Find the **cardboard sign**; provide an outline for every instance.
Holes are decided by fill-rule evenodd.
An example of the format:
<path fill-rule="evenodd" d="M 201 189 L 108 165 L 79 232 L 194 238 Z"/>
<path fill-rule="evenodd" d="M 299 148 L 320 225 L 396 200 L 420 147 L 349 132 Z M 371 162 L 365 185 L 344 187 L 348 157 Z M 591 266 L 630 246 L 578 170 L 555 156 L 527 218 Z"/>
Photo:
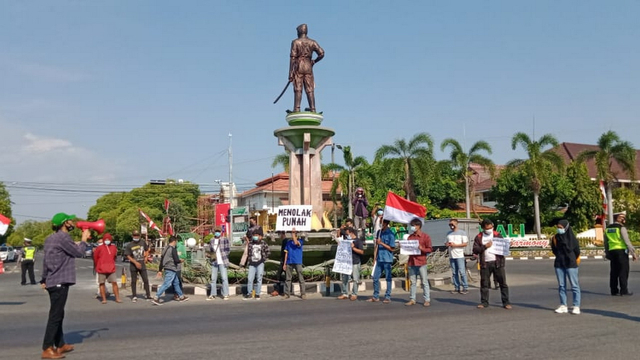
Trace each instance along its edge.
<path fill-rule="evenodd" d="M 353 255 L 351 247 L 352 240 L 340 240 L 338 246 L 332 270 L 334 272 L 349 275 L 351 275 L 353 270 L 352 257 Z"/>
<path fill-rule="evenodd" d="M 508 256 L 510 255 L 510 239 L 506 238 L 495 238 L 495 236 L 492 240 L 492 246 L 487 249 L 487 253 L 488 252 L 495 255 Z"/>
<path fill-rule="evenodd" d="M 288 205 L 278 207 L 277 214 L 276 231 L 290 231 L 295 228 L 298 231 L 311 231 L 312 205 Z"/>
<path fill-rule="evenodd" d="M 400 245 L 400 254 L 403 255 L 421 255 L 421 252 L 419 248 L 419 240 L 399 240 L 398 242 Z"/>

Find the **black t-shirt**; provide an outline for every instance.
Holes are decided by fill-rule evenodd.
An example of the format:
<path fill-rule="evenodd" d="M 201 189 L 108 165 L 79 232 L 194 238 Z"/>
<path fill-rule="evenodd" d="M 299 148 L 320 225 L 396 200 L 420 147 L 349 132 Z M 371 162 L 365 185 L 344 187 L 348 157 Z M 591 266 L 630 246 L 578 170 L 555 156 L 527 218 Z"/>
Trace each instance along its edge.
<path fill-rule="evenodd" d="M 360 264 L 361 262 L 362 255 L 357 253 L 352 250 L 352 264 Z M 354 247 L 358 249 L 363 250 L 363 240 L 359 238 L 358 238 L 354 240 L 353 239 Z"/>
<path fill-rule="evenodd" d="M 128 243 L 125 249 L 125 256 L 132 256 L 135 260 L 139 262 L 144 263 L 144 253 L 148 250 L 148 246 L 146 242 L 142 240 L 138 241 L 139 242 L 132 241 Z"/>

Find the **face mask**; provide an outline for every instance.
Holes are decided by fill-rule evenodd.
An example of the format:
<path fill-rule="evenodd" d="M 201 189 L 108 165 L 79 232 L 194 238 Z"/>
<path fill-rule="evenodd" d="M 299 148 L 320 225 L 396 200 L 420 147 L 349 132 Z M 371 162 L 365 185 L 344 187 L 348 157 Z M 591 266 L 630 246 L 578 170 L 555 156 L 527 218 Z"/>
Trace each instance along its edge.
<path fill-rule="evenodd" d="M 137 242 L 141 239 L 139 238 L 134 238 L 132 240 L 135 242 Z"/>
<path fill-rule="evenodd" d="M 221 233 L 219 232 L 215 232 L 214 235 L 216 237 L 220 237 Z"/>
<path fill-rule="evenodd" d="M 104 242 L 105 245 L 110 245 L 111 241 L 107 240 L 105 241 Z"/>
<path fill-rule="evenodd" d="M 382 210 L 378 210 L 380 211 L 377 211 L 378 216 L 379 215 L 383 215 L 383 211 Z"/>
<path fill-rule="evenodd" d="M 259 237 L 257 236 L 253 236 L 252 239 L 254 241 L 258 241 L 259 239 Z"/>
<path fill-rule="evenodd" d="M 452 230 L 455 229 L 455 225 L 449 225 L 449 226 Z"/>
<path fill-rule="evenodd" d="M 347 235 L 346 238 L 347 240 L 351 240 L 353 238 L 349 235 Z"/>
<path fill-rule="evenodd" d="M 70 232 L 75 229 L 75 226 L 73 225 L 65 225 L 65 226 L 67 230 L 68 231 Z"/>
<path fill-rule="evenodd" d="M 565 234 L 566 230 L 563 228 L 558 228 L 557 231 L 558 234 Z"/>
<path fill-rule="evenodd" d="M 484 233 L 487 235 L 491 235 L 493 233 L 493 229 L 486 229 L 488 230 L 484 230 Z"/>
<path fill-rule="evenodd" d="M 414 233 L 416 231 L 416 227 L 414 226 L 410 226 L 409 231 L 410 233 Z"/>

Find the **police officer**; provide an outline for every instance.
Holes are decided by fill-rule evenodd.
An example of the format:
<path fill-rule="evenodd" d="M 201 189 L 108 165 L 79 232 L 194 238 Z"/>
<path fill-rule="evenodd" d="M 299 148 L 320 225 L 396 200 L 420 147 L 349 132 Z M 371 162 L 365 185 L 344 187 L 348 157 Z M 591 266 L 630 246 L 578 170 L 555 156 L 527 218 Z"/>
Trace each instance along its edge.
<path fill-rule="evenodd" d="M 623 212 L 614 214 L 614 222 L 606 228 L 605 234 L 606 240 L 604 243 L 605 247 L 605 252 L 606 258 L 610 260 L 610 288 L 612 296 L 629 296 L 633 294 L 628 291 L 627 283 L 629 272 L 629 254 L 635 262 L 636 258 L 637 260 L 634 248 L 630 241 L 626 227 L 624 226 L 626 222 L 626 214 Z"/>
<path fill-rule="evenodd" d="M 25 237 L 24 241 L 24 245 L 22 250 L 21 273 L 21 285 L 26 285 L 26 275 L 28 270 L 31 286 L 36 284 L 34 272 L 34 267 L 36 248 L 32 244 L 32 240 Z"/>

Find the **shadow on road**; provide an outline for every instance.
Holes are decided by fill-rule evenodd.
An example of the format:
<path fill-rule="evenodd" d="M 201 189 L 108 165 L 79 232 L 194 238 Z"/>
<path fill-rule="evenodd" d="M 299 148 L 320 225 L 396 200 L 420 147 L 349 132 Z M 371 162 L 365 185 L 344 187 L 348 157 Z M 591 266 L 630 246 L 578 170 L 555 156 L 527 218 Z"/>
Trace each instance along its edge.
<path fill-rule="evenodd" d="M 520 307 L 527 308 L 542 310 L 547 310 L 552 311 L 555 309 L 553 308 L 545 307 L 538 304 L 518 303 L 512 303 L 512 305 Z"/>
<path fill-rule="evenodd" d="M 583 308 L 582 313 L 598 315 L 608 317 L 627 320 L 636 322 L 640 322 L 640 317 L 632 316 L 626 314 L 613 311 L 602 310 L 594 309 L 584 309 Z"/>
<path fill-rule="evenodd" d="M 436 301 L 445 303 L 449 303 L 458 305 L 475 306 L 479 303 L 478 302 L 470 301 L 459 299 L 436 299 Z"/>
<path fill-rule="evenodd" d="M 86 339 L 90 339 L 96 335 L 99 337 L 101 332 L 105 331 L 109 331 L 109 328 L 100 328 L 102 329 L 90 330 L 84 330 L 69 332 L 65 333 L 65 339 L 68 343 L 73 344 L 78 344 L 82 343 Z"/>
<path fill-rule="evenodd" d="M 611 294 L 607 293 L 596 292 L 581 290 L 582 295 L 583 294 L 587 294 L 601 296 L 611 297 Z M 571 291 L 568 288 L 567 292 Z"/>
<path fill-rule="evenodd" d="M 22 305 L 26 303 L 27 302 L 0 302 L 0 305 Z"/>

